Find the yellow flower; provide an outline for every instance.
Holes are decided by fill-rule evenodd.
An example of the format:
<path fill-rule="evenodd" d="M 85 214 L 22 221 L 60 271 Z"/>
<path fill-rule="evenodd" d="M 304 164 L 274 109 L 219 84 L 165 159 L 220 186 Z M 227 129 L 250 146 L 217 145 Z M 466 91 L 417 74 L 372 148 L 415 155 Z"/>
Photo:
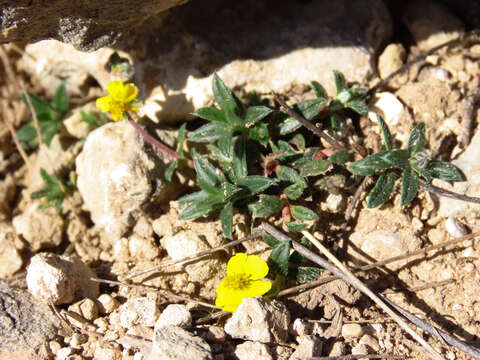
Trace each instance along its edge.
<path fill-rule="evenodd" d="M 216 306 L 222 307 L 224 311 L 235 312 L 244 298 L 251 297 L 260 296 L 268 292 L 272 286 L 270 282 L 260 280 L 268 274 L 269 269 L 267 264 L 259 257 L 255 255 L 247 255 L 243 253 L 238 253 L 230 259 L 227 265 L 227 277 L 223 279 L 216 291 L 217 293 Z"/>
<path fill-rule="evenodd" d="M 129 83 L 124 85 L 122 81 L 111 81 L 107 86 L 108 95 L 97 99 L 96 102 L 97 107 L 103 112 L 110 112 L 114 121 L 117 121 L 123 118 L 124 111 L 138 111 L 138 107 L 135 107 L 136 103 L 136 97 L 138 93 L 138 88 L 133 84 Z"/>

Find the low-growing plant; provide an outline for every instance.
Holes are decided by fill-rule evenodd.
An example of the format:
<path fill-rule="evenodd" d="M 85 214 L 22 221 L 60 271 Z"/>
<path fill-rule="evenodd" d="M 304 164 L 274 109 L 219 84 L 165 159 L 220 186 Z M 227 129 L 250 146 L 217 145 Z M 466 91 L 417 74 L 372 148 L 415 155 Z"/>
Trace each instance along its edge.
<path fill-rule="evenodd" d="M 63 119 L 69 109 L 69 103 L 66 88 L 66 83 L 63 81 L 56 90 L 53 100 L 49 102 L 31 93 L 25 94 L 23 91 L 20 96 L 27 107 L 32 107 L 38 121 L 38 125 L 43 140 L 49 147 L 53 137 L 61 128 Z M 28 149 L 33 149 L 38 146 L 39 140 L 34 120 L 31 120 L 17 131 L 17 138 L 24 147 Z"/>
<path fill-rule="evenodd" d="M 31 196 L 32 199 L 41 199 L 43 200 L 39 208 L 42 210 L 52 207 L 56 207 L 57 215 L 60 215 L 63 203 L 67 194 L 71 190 L 73 186 L 73 182 L 70 178 L 66 181 L 62 180 L 57 177 L 53 175 L 48 174 L 48 172 L 42 168 L 40 171 L 41 176 L 44 182 L 44 187 L 39 190 L 32 193 Z"/>

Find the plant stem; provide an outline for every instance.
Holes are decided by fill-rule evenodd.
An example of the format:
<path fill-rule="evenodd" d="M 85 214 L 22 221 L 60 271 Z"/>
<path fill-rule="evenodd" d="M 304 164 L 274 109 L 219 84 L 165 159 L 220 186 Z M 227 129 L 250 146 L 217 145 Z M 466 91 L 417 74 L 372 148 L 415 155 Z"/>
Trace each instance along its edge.
<path fill-rule="evenodd" d="M 158 149 L 172 158 L 172 159 L 176 160 L 180 157 L 179 156 L 175 151 L 171 149 L 166 145 L 162 143 L 154 138 L 146 131 L 142 128 L 136 123 L 128 112 L 126 112 L 128 119 L 129 122 L 135 129 L 144 139 L 146 141 Z"/>
<path fill-rule="evenodd" d="M 480 198 L 476 197 L 473 197 L 465 195 L 458 194 L 448 190 L 437 187 L 433 185 L 421 182 L 420 183 L 420 187 L 425 190 L 429 192 L 437 194 L 441 196 L 448 197 L 458 200 L 461 200 L 467 202 L 480 204 Z"/>
<path fill-rule="evenodd" d="M 292 117 L 299 122 L 305 127 L 312 132 L 327 142 L 335 148 L 340 150 L 346 148 L 346 146 L 335 139 L 328 135 L 323 131 L 318 128 L 313 124 L 288 106 L 285 101 L 276 94 L 272 92 L 275 100 L 284 108 L 288 115 Z"/>

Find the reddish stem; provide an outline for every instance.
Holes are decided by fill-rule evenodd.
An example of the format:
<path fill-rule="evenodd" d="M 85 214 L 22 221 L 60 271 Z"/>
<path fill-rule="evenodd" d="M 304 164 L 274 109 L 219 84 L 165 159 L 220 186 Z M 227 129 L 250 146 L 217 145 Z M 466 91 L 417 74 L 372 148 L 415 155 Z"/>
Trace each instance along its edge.
<path fill-rule="evenodd" d="M 138 125 L 131 117 L 127 112 L 127 115 L 130 123 L 135 129 L 145 140 L 146 141 L 155 147 L 175 160 L 179 158 L 179 155 L 174 151 L 164 144 L 154 138 Z"/>

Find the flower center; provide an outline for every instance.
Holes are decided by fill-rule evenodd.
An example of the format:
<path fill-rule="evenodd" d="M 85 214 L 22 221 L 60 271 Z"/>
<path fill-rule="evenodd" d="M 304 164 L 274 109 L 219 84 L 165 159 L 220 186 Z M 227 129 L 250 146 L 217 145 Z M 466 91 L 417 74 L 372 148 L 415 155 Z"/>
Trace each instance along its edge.
<path fill-rule="evenodd" d="M 250 279 L 251 275 L 247 274 L 235 274 L 234 276 L 230 276 L 226 277 L 225 282 L 226 280 L 226 287 L 237 290 L 248 288 L 252 280 Z"/>

